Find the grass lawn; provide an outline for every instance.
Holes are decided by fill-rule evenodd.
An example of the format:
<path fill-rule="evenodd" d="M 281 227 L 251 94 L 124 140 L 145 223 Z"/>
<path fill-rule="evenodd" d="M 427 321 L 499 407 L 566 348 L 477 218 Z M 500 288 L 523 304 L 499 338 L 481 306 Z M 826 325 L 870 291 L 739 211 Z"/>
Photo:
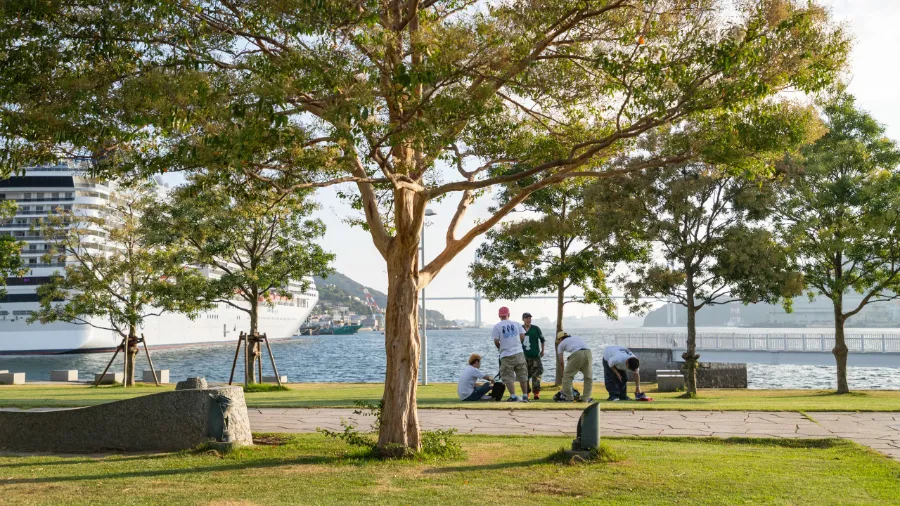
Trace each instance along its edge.
<path fill-rule="evenodd" d="M 603 504 L 894 504 L 900 499 L 900 464 L 850 442 L 836 440 L 794 441 L 760 440 L 606 439 L 606 445 L 625 459 L 616 463 L 571 465 L 549 462 L 546 457 L 570 441 L 560 437 L 502 437 L 472 436 L 460 437 L 466 456 L 454 461 L 380 461 L 363 458 L 358 450 L 317 435 L 287 436 L 282 446 L 256 446 L 221 455 L 209 450 L 164 455 L 56 456 L 0 456 L 0 501 L 4 504 L 369 504 L 566 504 L 574 501 Z"/>
<path fill-rule="evenodd" d="M 678 399 L 679 393 L 654 393 L 655 385 L 648 385 L 645 389 L 655 402 L 629 402 L 603 403 L 603 410 L 632 409 L 687 410 L 815 411 L 900 411 L 900 391 L 859 391 L 846 395 L 837 395 L 830 391 L 806 390 L 700 390 L 700 398 L 691 400 Z M 120 387 L 93 387 L 81 385 L 27 385 L 23 386 L 0 386 L 0 407 L 71 407 L 92 405 L 134 396 L 160 392 L 174 387 L 139 386 L 135 388 L 124 389 Z M 247 404 L 251 407 L 353 407 L 355 399 L 377 403 L 382 396 L 383 384 L 306 384 L 290 384 L 288 391 L 247 393 Z M 573 404 L 556 403 L 551 400 L 556 388 L 546 387 L 540 401 L 528 403 L 463 403 L 458 401 L 455 384 L 432 384 L 418 388 L 418 404 L 420 408 L 529 409 L 549 409 L 574 408 Z M 602 384 L 595 384 L 595 392 L 599 398 L 606 398 Z"/>

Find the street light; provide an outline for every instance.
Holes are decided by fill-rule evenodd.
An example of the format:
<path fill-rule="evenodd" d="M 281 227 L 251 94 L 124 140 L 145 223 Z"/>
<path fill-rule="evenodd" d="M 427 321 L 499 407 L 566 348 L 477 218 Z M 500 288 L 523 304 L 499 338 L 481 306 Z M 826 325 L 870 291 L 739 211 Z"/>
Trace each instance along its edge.
<path fill-rule="evenodd" d="M 423 359 L 422 364 L 422 381 L 423 385 L 428 385 L 428 381 L 427 366 L 428 362 L 427 347 L 427 322 L 426 301 L 425 290 L 423 287 L 422 292 L 422 307 L 423 311 L 422 322 L 423 325 L 421 346 Z M 421 236 L 420 237 L 420 248 L 422 261 L 420 265 L 425 266 L 425 221 L 423 220 Z M 431 209 L 426 209 L 424 213 L 425 218 L 438 214 Z"/>

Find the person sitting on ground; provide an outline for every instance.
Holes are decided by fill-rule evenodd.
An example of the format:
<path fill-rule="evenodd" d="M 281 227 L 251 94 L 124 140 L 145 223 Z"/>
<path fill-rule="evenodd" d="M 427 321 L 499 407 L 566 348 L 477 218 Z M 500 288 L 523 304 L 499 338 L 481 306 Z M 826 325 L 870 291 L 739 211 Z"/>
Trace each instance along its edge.
<path fill-rule="evenodd" d="M 633 372 L 635 383 L 635 396 L 639 399 L 647 396 L 640 389 L 639 360 L 628 348 L 620 346 L 607 346 L 604 350 L 603 356 L 604 380 L 609 396 L 608 401 L 633 400 L 627 396 L 627 369 Z"/>
<path fill-rule="evenodd" d="M 523 346 L 525 331 L 519 323 L 509 320 L 510 310 L 506 307 L 500 307 L 499 312 L 500 321 L 492 328 L 492 338 L 499 351 L 500 363 L 500 375 L 501 379 L 510 393 L 509 401 L 514 402 L 519 401 L 528 403 L 527 390 L 527 384 L 528 378 L 526 361 Z M 521 398 L 516 395 L 515 384 L 517 380 L 520 384 L 523 394 Z"/>
<path fill-rule="evenodd" d="M 557 335 L 557 354 L 562 358 L 567 351 L 569 355 L 564 369 L 561 393 L 559 397 L 559 402 L 570 402 L 574 401 L 573 382 L 575 377 L 580 371 L 583 375 L 584 391 L 580 399 L 592 403 L 592 369 L 593 361 L 592 352 L 580 337 L 570 335 L 564 331 L 560 331 Z"/>
<path fill-rule="evenodd" d="M 472 354 L 468 360 L 468 365 L 461 374 L 458 384 L 458 396 L 463 401 L 471 401 L 492 400 L 488 394 L 493 386 L 494 381 L 492 377 L 480 370 L 481 362 L 481 356 L 477 354 Z M 480 385 L 476 385 L 479 379 L 483 379 L 487 381 Z"/>

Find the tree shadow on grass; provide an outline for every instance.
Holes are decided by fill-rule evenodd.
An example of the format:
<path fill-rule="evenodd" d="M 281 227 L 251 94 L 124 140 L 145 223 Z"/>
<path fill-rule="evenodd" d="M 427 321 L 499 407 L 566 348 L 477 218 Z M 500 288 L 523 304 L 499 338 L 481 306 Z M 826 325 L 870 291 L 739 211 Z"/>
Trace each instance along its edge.
<path fill-rule="evenodd" d="M 290 459 L 265 459 L 248 462 L 238 462 L 230 464 L 172 469 L 144 470 L 87 475 L 53 476 L 34 478 L 21 478 L 7 479 L 3 481 L 3 485 L 79 482 L 86 482 L 100 480 L 157 478 L 177 475 L 182 476 L 190 474 L 205 474 L 217 472 L 237 471 L 251 469 L 265 469 L 297 465 L 328 465 L 347 460 L 340 457 L 316 456 L 308 456 Z"/>
<path fill-rule="evenodd" d="M 158 460 L 172 456 L 172 454 L 159 454 L 157 453 L 145 455 L 125 454 L 116 453 L 112 454 L 97 454 L 89 458 L 75 459 L 71 455 L 37 454 L 17 454 L 1 456 L 4 458 L 19 458 L 23 459 L 47 457 L 58 457 L 62 460 L 54 461 L 20 462 L 10 463 L 0 463 L 0 468 L 12 469 L 34 467 L 42 467 L 68 465 L 91 464 L 96 464 L 102 462 L 109 457 L 128 457 L 121 462 Z"/>
<path fill-rule="evenodd" d="M 516 468 L 516 469 L 548 463 L 548 458 L 544 457 L 525 461 L 517 461 L 478 465 L 456 466 L 432 468 L 423 470 L 423 474 L 441 474 L 465 472 L 476 471 L 486 471 L 499 470 L 511 468 Z"/>

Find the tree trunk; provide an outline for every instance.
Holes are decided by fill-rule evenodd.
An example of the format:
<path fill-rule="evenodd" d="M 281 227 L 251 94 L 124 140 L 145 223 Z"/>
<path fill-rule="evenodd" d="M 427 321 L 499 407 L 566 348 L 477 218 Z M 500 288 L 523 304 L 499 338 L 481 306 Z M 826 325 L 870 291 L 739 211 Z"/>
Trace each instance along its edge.
<path fill-rule="evenodd" d="M 134 386 L 135 382 L 135 363 L 139 348 L 136 333 L 136 328 L 130 325 L 129 330 L 129 337 L 128 337 L 125 351 L 127 358 L 124 369 L 124 378 L 125 386 Z"/>
<path fill-rule="evenodd" d="M 261 351 L 260 344 L 255 338 L 258 334 L 258 313 L 259 305 L 258 298 L 254 298 L 250 303 L 250 332 L 248 337 L 247 354 L 246 375 L 248 384 L 252 384 L 262 380 L 262 378 L 256 378 L 257 364 L 260 358 Z"/>
<path fill-rule="evenodd" d="M 687 311 L 687 335 L 686 352 L 681 356 L 685 361 L 684 368 L 686 376 L 685 387 L 686 392 L 685 396 L 690 398 L 697 396 L 696 377 L 696 373 L 699 357 L 696 352 L 696 309 L 691 299 L 689 297 Z"/>
<path fill-rule="evenodd" d="M 563 330 L 564 304 L 565 289 L 564 282 L 559 282 L 557 289 L 557 314 L 556 331 L 554 334 L 552 342 L 553 342 L 554 354 L 556 367 L 555 368 L 555 386 L 561 386 L 563 377 L 564 367 L 563 356 L 557 353 L 556 339 L 556 335 Z"/>
<path fill-rule="evenodd" d="M 835 322 L 835 346 L 832 351 L 836 359 L 837 371 L 837 394 L 845 394 L 850 392 L 847 380 L 847 366 L 848 348 L 845 341 L 845 336 L 844 332 L 845 320 L 842 309 L 842 301 L 839 295 L 833 302 Z"/>
<path fill-rule="evenodd" d="M 401 456 L 411 451 L 420 451 L 420 435 L 416 403 L 416 391 L 418 378 L 420 341 L 418 322 L 417 251 L 397 247 L 389 251 L 387 261 L 389 279 L 387 305 L 385 312 L 385 340 L 387 363 L 378 446 L 384 456 Z"/>

